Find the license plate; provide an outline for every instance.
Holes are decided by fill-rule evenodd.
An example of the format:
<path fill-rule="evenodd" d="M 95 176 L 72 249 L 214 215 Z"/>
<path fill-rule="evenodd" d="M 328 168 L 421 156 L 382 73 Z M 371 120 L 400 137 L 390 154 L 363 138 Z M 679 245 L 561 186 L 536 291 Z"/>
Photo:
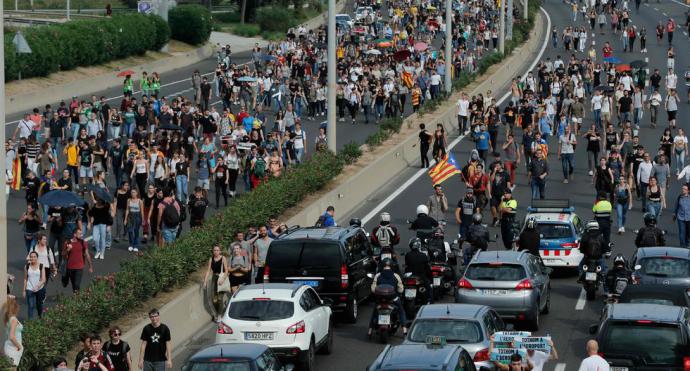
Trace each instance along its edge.
<path fill-rule="evenodd" d="M 319 281 L 315 280 L 299 280 L 297 281 L 293 281 L 294 284 L 302 285 L 306 285 L 315 288 L 319 286 Z"/>
<path fill-rule="evenodd" d="M 390 325 L 390 315 L 379 315 L 378 318 L 378 324 L 381 325 Z"/>
<path fill-rule="evenodd" d="M 433 277 L 433 286 L 440 286 L 441 284 L 441 278 L 439 277 Z"/>
<path fill-rule="evenodd" d="M 246 332 L 245 335 L 245 340 L 261 341 L 266 340 L 273 340 L 274 338 L 274 333 L 272 332 Z"/>
<path fill-rule="evenodd" d="M 404 293 L 406 298 L 411 298 L 409 299 L 416 298 L 416 296 L 417 290 L 415 289 L 405 289 L 405 291 Z"/>
<path fill-rule="evenodd" d="M 628 368 L 626 367 L 610 367 L 610 371 L 628 371 Z"/>
<path fill-rule="evenodd" d="M 597 273 L 591 272 L 586 272 L 585 279 L 588 281 L 596 281 L 597 279 Z"/>
<path fill-rule="evenodd" d="M 381 260 L 388 259 L 392 258 L 392 254 L 388 253 L 384 253 L 382 254 L 381 255 Z"/>
<path fill-rule="evenodd" d="M 493 295 L 507 295 L 508 293 L 508 291 L 507 290 L 489 289 L 486 289 L 482 290 L 483 295 L 484 294 Z"/>

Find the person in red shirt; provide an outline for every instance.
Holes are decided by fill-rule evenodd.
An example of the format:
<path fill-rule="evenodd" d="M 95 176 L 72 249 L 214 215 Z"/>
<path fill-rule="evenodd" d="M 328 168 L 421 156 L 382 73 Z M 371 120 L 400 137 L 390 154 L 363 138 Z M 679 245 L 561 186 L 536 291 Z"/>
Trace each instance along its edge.
<path fill-rule="evenodd" d="M 85 265 L 88 264 L 89 268 L 88 269 L 89 273 L 93 273 L 93 264 L 88 249 L 88 244 L 81 238 L 82 234 L 82 227 L 77 227 L 74 232 L 73 236 L 71 240 L 65 241 L 62 252 L 63 259 L 66 259 L 66 270 L 63 274 L 62 279 L 63 288 L 71 281 L 73 291 L 77 293 L 80 289 L 81 279 Z"/>
<path fill-rule="evenodd" d="M 474 191 L 474 194 L 477 200 L 477 208 L 482 209 L 486 206 L 487 202 L 486 192 L 489 180 L 488 175 L 484 171 L 484 167 L 481 163 L 476 166 L 476 171 L 470 176 L 470 180 L 469 182 L 472 187 Z"/>
<path fill-rule="evenodd" d="M 89 353 L 88 357 L 83 358 L 80 363 L 78 369 L 86 371 L 115 371 L 113 364 L 108 354 L 102 351 L 102 341 L 99 335 L 95 335 L 91 337 L 91 350 Z"/>
<path fill-rule="evenodd" d="M 612 56 L 612 49 L 609 43 L 610 42 L 605 42 L 605 43 L 602 49 L 604 59 Z"/>
<path fill-rule="evenodd" d="M 669 18 L 666 24 L 666 30 L 667 34 L 668 44 L 670 46 L 672 45 L 674 30 L 675 32 L 676 25 L 675 21 L 671 18 Z"/>

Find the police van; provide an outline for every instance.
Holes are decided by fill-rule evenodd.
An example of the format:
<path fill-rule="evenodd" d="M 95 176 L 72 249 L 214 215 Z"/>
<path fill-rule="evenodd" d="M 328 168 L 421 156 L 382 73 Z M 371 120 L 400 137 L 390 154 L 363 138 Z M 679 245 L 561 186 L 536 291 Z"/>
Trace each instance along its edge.
<path fill-rule="evenodd" d="M 583 256 L 579 249 L 579 243 L 584 230 L 585 224 L 575 212 L 574 207 L 570 206 L 569 200 L 533 200 L 523 223 L 523 230 L 529 218 L 533 218 L 540 234 L 540 241 L 539 252 L 545 266 L 557 268 L 577 268 Z"/>

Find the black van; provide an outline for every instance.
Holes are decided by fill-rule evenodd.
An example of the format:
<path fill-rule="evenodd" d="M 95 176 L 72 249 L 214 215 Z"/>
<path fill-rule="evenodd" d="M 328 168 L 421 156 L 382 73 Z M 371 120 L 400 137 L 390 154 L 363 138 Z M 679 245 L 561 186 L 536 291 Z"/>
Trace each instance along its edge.
<path fill-rule="evenodd" d="M 288 282 L 305 284 L 313 287 L 322 298 L 327 298 L 333 301 L 332 310 L 341 313 L 346 322 L 355 323 L 358 317 L 358 304 L 370 296 L 372 279 L 366 274 L 375 274 L 376 267 L 371 246 L 364 230 L 355 226 L 348 227 L 309 227 L 305 228 L 293 227 L 273 241 L 268 249 L 264 274 L 264 282 Z"/>

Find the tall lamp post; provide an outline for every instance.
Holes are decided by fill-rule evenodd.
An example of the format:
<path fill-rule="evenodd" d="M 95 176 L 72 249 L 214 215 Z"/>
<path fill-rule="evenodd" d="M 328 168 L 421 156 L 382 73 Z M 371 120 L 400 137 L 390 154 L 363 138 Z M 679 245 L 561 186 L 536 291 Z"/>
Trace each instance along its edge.
<path fill-rule="evenodd" d="M 328 5 L 328 27 L 327 34 L 328 38 L 327 43 L 327 98 L 328 102 L 327 113 L 327 139 L 328 149 L 337 154 L 336 137 L 336 49 L 336 39 L 337 39 L 335 18 L 336 10 L 336 0 L 329 0 Z"/>
<path fill-rule="evenodd" d="M 0 198 L 0 308 L 2 308 L 7 299 L 6 291 L 7 281 L 7 267 L 8 263 L 7 254 L 7 214 L 6 210 L 7 202 L 7 197 L 3 194 Z M 2 130 L 0 130 L 0 142 L 5 143 L 5 90 L 4 55 L 5 53 L 4 48 L 0 48 L 0 60 L 2 63 L 0 70 L 0 103 L 0 121 L 2 124 Z M 7 184 L 7 178 L 6 171 L 2 171 L 0 177 L 2 184 Z M 0 163 L 6 164 L 6 151 L 1 151 Z M 0 19 L 4 19 L 4 5 L 0 1 Z M 4 328 L 5 324 L 4 321 L 0 321 L 0 334 L 5 334 Z M 0 40 L 4 40 L 4 29 L 0 27 Z"/>
<path fill-rule="evenodd" d="M 445 79 L 444 83 L 446 92 L 450 94 L 452 90 L 451 74 L 452 68 L 452 51 L 453 47 L 452 42 L 452 0 L 446 0 L 446 21 L 445 54 Z"/>
<path fill-rule="evenodd" d="M 505 0 L 498 0 L 500 10 L 499 13 L 499 41 L 498 39 L 499 45 L 499 51 L 501 54 L 505 54 Z"/>

